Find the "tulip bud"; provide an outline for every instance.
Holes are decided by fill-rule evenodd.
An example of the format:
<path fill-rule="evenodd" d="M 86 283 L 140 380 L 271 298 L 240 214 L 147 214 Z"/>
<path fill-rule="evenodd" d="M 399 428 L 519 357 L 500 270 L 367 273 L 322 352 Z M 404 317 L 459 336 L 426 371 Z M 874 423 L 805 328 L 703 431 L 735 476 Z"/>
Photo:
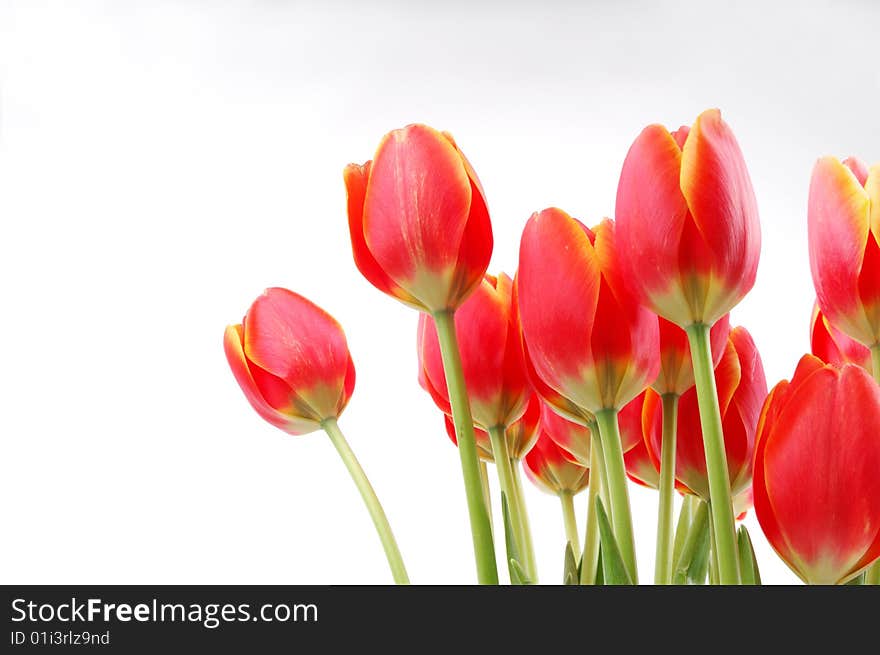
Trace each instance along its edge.
<path fill-rule="evenodd" d="M 721 412 L 725 449 L 732 497 L 744 491 L 751 483 L 755 435 L 761 404 L 768 393 L 761 359 L 753 340 L 745 328 L 737 327 L 730 331 L 724 353 L 715 369 L 715 376 Z M 676 487 L 683 493 L 692 493 L 709 501 L 709 485 L 696 389 L 692 387 L 679 398 L 676 449 Z M 648 389 L 642 417 L 648 451 L 659 470 L 662 445 L 662 414 L 659 395 Z"/>
<path fill-rule="evenodd" d="M 260 416 L 273 425 L 291 434 L 298 435 L 321 429 L 322 422 L 339 416 L 347 404 L 354 387 L 355 371 L 342 328 L 330 315 L 303 297 L 284 288 L 270 288 L 254 301 L 240 325 L 228 325 L 224 337 L 224 349 L 231 369 L 247 399 Z"/>
<path fill-rule="evenodd" d="M 412 125 L 388 133 L 381 142 L 374 158 L 363 165 L 351 164 L 343 172 L 348 195 L 348 217 L 354 261 L 364 277 L 381 291 L 421 311 L 432 312 L 456 309 L 481 281 L 490 260 L 493 244 L 491 226 L 482 188 L 475 172 L 450 135 L 423 125 Z"/>
<path fill-rule="evenodd" d="M 684 127 L 672 134 L 661 125 L 649 125 L 635 140 L 624 161 L 618 188 L 616 206 L 621 257 L 627 264 L 644 302 L 657 314 L 683 328 L 696 323 L 712 325 L 738 303 L 754 284 L 760 251 L 760 229 L 756 201 L 747 169 L 737 141 L 717 109 L 710 109 L 699 115 L 691 129 Z"/>
<path fill-rule="evenodd" d="M 658 347 L 658 326 L 656 317 L 636 302 L 629 290 L 629 283 L 622 271 L 615 245 L 615 223 L 607 219 L 592 231 L 561 210 L 552 208 L 533 215 L 525 227 L 520 248 L 520 264 L 517 276 L 517 299 L 524 346 L 535 377 L 541 380 L 536 390 L 561 413 L 570 416 L 614 408 L 619 409 L 641 392 L 656 377 L 659 366 Z"/>
<path fill-rule="evenodd" d="M 475 425 L 485 429 L 497 426 L 509 427 L 522 415 L 532 392 L 527 381 L 519 338 L 519 330 L 511 304 L 512 280 L 503 273 L 496 278 L 487 275 L 478 288 L 462 305 L 455 315 L 456 331 L 468 395 Z M 421 313 L 418 331 L 419 381 L 422 387 L 429 392 L 438 407 L 447 414 L 452 414 L 438 337 L 433 318 Z"/>
<path fill-rule="evenodd" d="M 541 431 L 536 443 L 523 459 L 523 467 L 528 478 L 541 490 L 551 494 L 557 495 L 565 493 L 575 494 L 586 488 L 589 482 L 589 469 L 571 461 L 566 454 L 545 432 Z"/>
<path fill-rule="evenodd" d="M 805 355 L 800 361 L 791 382 L 783 381 L 775 386 L 765 401 L 758 424 L 754 474 L 754 502 L 757 518 L 766 537 L 778 554 L 801 579 L 810 584 L 840 584 L 853 578 L 880 556 L 880 388 L 862 368 L 848 364 L 840 368 L 824 364 L 813 355 Z"/>
<path fill-rule="evenodd" d="M 872 373 L 872 358 L 870 349 L 845 334 L 832 325 L 821 311 L 817 302 L 814 307 L 811 323 L 811 353 L 825 362 L 839 366 L 850 363 L 860 366 L 868 372 Z"/>

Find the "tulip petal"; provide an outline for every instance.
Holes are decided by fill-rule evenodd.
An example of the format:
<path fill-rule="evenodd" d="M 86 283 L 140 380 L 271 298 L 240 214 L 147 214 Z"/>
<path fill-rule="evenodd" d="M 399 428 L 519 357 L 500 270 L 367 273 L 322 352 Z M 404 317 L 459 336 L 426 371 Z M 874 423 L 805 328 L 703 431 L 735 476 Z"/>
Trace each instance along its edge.
<path fill-rule="evenodd" d="M 680 187 L 680 175 L 682 152 L 674 137 L 662 125 L 650 125 L 643 130 L 631 147 L 624 162 L 617 192 L 615 213 L 617 222 L 621 256 L 631 269 L 631 275 L 638 276 L 644 296 L 643 300 L 656 312 L 679 325 L 688 325 L 691 321 L 691 313 L 687 301 L 682 292 L 677 274 L 679 264 L 675 244 L 679 243 L 689 209 Z"/>
<path fill-rule="evenodd" d="M 581 371 L 593 363 L 589 339 L 593 329 L 593 319 L 598 300 L 601 276 L 594 250 L 585 227 L 560 209 L 551 208 L 535 214 L 529 220 L 522 235 L 517 283 L 519 317 L 528 354 L 537 376 L 549 387 L 583 407 L 589 407 L 590 403 L 568 395 L 581 385 L 569 383 L 581 379 Z"/>
<path fill-rule="evenodd" d="M 695 120 L 682 151 L 680 181 L 682 191 L 695 224 L 711 253 L 713 275 L 721 286 L 734 292 L 733 298 L 724 300 L 724 305 L 705 309 L 710 314 L 703 318 L 711 324 L 716 318 L 725 313 L 754 285 L 760 250 L 760 229 L 756 199 L 742 153 L 731 129 L 722 119 L 719 110 L 706 110 Z"/>
<path fill-rule="evenodd" d="M 862 313 L 858 291 L 858 279 L 863 263 L 870 230 L 870 201 L 865 190 L 851 171 L 833 157 L 825 157 L 816 162 L 810 184 L 808 210 L 808 228 L 811 269 L 819 304 L 823 312 L 832 323 L 854 338 L 869 343 L 874 333 Z"/>
<path fill-rule="evenodd" d="M 353 258 L 358 269 L 367 280 L 381 291 L 419 309 L 423 309 L 420 303 L 391 279 L 379 265 L 368 248 L 364 236 L 363 215 L 365 195 L 372 162 L 369 161 L 362 165 L 352 163 L 345 167 L 343 174 L 347 193 L 348 216 L 349 228 Z"/>
<path fill-rule="evenodd" d="M 291 418 L 277 410 L 286 408 L 283 399 L 283 388 L 280 393 L 274 394 L 274 404 L 270 404 L 264 396 L 254 377 L 246 359 L 242 343 L 243 329 L 241 325 L 231 325 L 226 328 L 224 336 L 224 350 L 229 364 L 235 378 L 248 401 L 259 416 L 274 426 L 283 430 L 291 431 Z M 308 424 L 304 420 L 295 434 L 303 434 L 321 428 L 317 423 Z M 289 388 L 280 378 L 274 379 L 289 392 Z M 264 380 L 264 388 L 268 387 Z M 276 386 L 275 391 L 279 390 Z"/>

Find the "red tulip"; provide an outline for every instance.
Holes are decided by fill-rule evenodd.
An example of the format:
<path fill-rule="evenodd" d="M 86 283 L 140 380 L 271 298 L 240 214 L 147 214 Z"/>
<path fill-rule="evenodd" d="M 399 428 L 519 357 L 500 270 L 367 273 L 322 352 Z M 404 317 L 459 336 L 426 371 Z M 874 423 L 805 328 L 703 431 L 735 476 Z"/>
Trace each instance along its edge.
<path fill-rule="evenodd" d="M 380 143 L 374 159 L 363 165 L 351 164 L 345 169 L 344 176 L 348 194 L 348 211 L 352 248 L 356 265 L 367 280 L 382 291 L 422 311 L 431 312 L 456 309 L 481 281 L 489 262 L 493 245 L 491 226 L 482 188 L 475 172 L 450 135 L 423 125 L 412 125 L 390 132 Z"/>
<path fill-rule="evenodd" d="M 531 216 L 525 228 L 520 245 L 520 264 L 517 276 L 517 299 L 524 345 L 535 377 L 542 383 L 535 387 L 546 401 L 568 416 L 573 416 L 572 406 L 581 413 L 622 407 L 637 395 L 656 377 L 659 365 L 658 348 L 658 327 L 656 317 L 636 302 L 630 291 L 616 251 L 614 222 L 606 219 L 592 231 L 559 209 L 551 208 Z"/>
<path fill-rule="evenodd" d="M 627 262 L 644 302 L 661 316 L 683 327 L 696 323 L 711 325 L 738 303 L 754 284 L 760 251 L 760 229 L 755 196 L 742 154 L 733 133 L 715 108 L 699 115 L 692 128 L 683 127 L 672 133 L 660 125 L 650 125 L 638 136 L 626 156 L 619 183 L 616 205 L 621 258 Z"/>
<path fill-rule="evenodd" d="M 522 416 L 532 392 L 527 381 L 519 338 L 519 328 L 511 308 L 512 280 L 503 273 L 496 278 L 487 275 L 481 285 L 462 305 L 455 315 L 455 326 L 474 423 L 485 430 L 495 426 L 509 426 Z M 437 332 L 432 318 L 424 313 L 420 315 L 418 334 L 419 382 L 430 394 L 439 408 L 447 414 L 452 414 Z"/>
<path fill-rule="evenodd" d="M 532 393 L 524 414 L 505 430 L 505 436 L 510 456 L 514 459 L 520 460 L 533 446 L 538 436 L 538 431 L 541 421 L 541 401 Z M 488 433 L 475 426 L 474 428 L 478 453 L 481 459 L 490 462 L 494 461 L 491 443 Z M 457 445 L 457 439 L 451 416 L 445 413 L 445 425 L 447 433 L 453 443 Z"/>
<path fill-rule="evenodd" d="M 837 584 L 851 579 L 880 556 L 880 389 L 865 371 L 853 364 L 838 368 L 806 354 L 801 360 L 791 382 L 783 381 L 776 385 L 764 403 L 758 428 L 754 476 L 754 499 L 757 518 L 769 542 L 780 556 L 801 579 L 811 584 Z"/>
<path fill-rule="evenodd" d="M 693 386 L 695 382 L 687 333 L 679 326 L 659 316 L 660 372 L 651 387 L 660 395 L 668 393 L 680 395 Z M 724 314 L 710 329 L 710 341 L 714 365 L 718 364 L 726 346 L 729 330 L 729 314 Z"/>
<path fill-rule="evenodd" d="M 870 373 L 872 372 L 872 361 L 870 349 L 845 334 L 833 326 L 823 314 L 822 313 L 817 302 L 814 306 L 811 323 L 811 353 L 825 362 L 839 366 L 850 363 L 860 366 Z"/>
<path fill-rule="evenodd" d="M 730 332 L 724 353 L 714 371 L 721 411 L 724 440 L 732 496 L 739 494 L 751 484 L 755 433 L 762 402 L 767 394 L 767 386 L 760 356 L 751 337 L 745 328 L 737 327 Z M 692 493 L 709 501 L 709 489 L 696 388 L 691 388 L 679 398 L 676 449 L 676 487 L 684 493 Z M 662 442 L 662 413 L 658 395 L 650 389 L 646 396 L 643 421 L 649 453 L 659 469 Z"/>
<path fill-rule="evenodd" d="M 880 247 L 878 241 L 880 230 L 880 164 L 876 164 L 869 170 L 859 159 L 849 158 L 842 163 L 832 157 L 825 157 L 816 162 L 811 179 L 808 207 L 808 228 L 811 270 L 820 308 L 830 323 L 852 338 L 867 346 L 880 342 Z"/>
<path fill-rule="evenodd" d="M 589 482 L 589 469 L 573 462 L 567 457 L 565 451 L 557 445 L 545 432 L 541 431 L 536 443 L 523 459 L 523 467 L 528 478 L 541 490 L 554 495 L 565 493 L 575 494 L 586 488 Z"/>
<path fill-rule="evenodd" d="M 259 415 L 273 425 L 293 435 L 305 434 L 320 429 L 323 421 L 338 417 L 348 403 L 355 383 L 355 370 L 341 326 L 326 312 L 298 294 L 282 288 L 270 288 L 254 301 L 240 325 L 227 326 L 224 338 L 224 349 L 233 374 L 248 400 Z"/>

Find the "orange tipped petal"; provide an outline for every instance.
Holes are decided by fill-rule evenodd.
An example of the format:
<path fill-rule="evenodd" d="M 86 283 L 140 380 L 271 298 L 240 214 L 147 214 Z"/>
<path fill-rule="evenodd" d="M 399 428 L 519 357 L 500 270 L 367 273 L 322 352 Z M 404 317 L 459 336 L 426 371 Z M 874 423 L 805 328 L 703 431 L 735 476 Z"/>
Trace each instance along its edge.
<path fill-rule="evenodd" d="M 347 210 L 352 251 L 355 264 L 363 276 L 380 291 L 395 297 L 407 304 L 420 308 L 418 301 L 400 287 L 388 276 L 375 259 L 367 246 L 364 236 L 363 215 L 365 195 L 372 162 L 368 161 L 364 165 L 350 164 L 343 171 L 347 194 Z"/>
<path fill-rule="evenodd" d="M 870 201 L 867 193 L 853 172 L 833 157 L 824 157 L 817 162 L 814 168 L 810 185 L 808 208 L 808 229 L 811 269 L 819 305 L 829 321 L 850 336 L 867 345 L 874 342 L 876 326 L 872 326 L 865 316 L 859 291 L 859 277 L 864 261 L 870 233 Z"/>
<path fill-rule="evenodd" d="M 711 251 L 713 280 L 719 285 L 718 298 L 708 299 L 703 320 L 710 324 L 723 314 L 727 313 L 754 285 L 759 258 L 761 237 L 756 199 L 742 153 L 731 129 L 722 119 L 719 110 L 712 109 L 702 113 L 694 123 L 682 151 L 681 170 L 681 189 L 699 232 Z"/>
<path fill-rule="evenodd" d="M 632 145 L 625 159 L 618 186 L 615 211 L 622 259 L 627 262 L 633 276 L 638 276 L 639 286 L 643 298 L 654 311 L 679 324 L 686 325 L 690 322 L 690 309 L 681 287 L 678 274 L 679 264 L 677 250 L 670 245 L 678 243 L 689 215 L 687 203 L 680 187 L 680 175 L 682 151 L 675 138 L 661 125 L 651 125 L 644 129 Z"/>
<path fill-rule="evenodd" d="M 527 350 L 536 374 L 549 387 L 562 395 L 568 396 L 571 380 L 580 378 L 582 368 L 592 362 L 592 353 L 589 341 L 599 293 L 601 273 L 585 227 L 560 209 L 551 208 L 533 215 L 529 220 L 522 235 L 517 285 L 519 318 Z"/>

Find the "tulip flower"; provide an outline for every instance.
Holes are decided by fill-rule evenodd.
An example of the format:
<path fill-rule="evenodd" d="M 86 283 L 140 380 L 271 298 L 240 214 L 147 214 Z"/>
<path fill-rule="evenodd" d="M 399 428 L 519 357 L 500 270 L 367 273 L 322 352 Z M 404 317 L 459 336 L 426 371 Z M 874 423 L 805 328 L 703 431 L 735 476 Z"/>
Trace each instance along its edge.
<path fill-rule="evenodd" d="M 291 434 L 299 435 L 323 429 L 342 458 L 366 504 L 378 532 L 396 583 L 408 584 L 406 570 L 386 516 L 372 487 L 337 423 L 338 418 L 347 404 L 354 388 L 355 370 L 341 326 L 326 312 L 298 294 L 282 288 L 269 288 L 251 305 L 241 324 L 227 326 L 224 337 L 224 350 L 234 376 L 249 402 L 259 415 L 273 425 Z"/>
<path fill-rule="evenodd" d="M 519 270 L 517 276 L 517 300 L 526 357 L 535 377 L 541 381 L 535 388 L 558 411 L 565 414 L 595 415 L 603 448 L 612 519 L 616 536 L 632 579 L 636 581 L 635 556 L 622 447 L 617 418 L 618 411 L 654 380 L 659 369 L 657 318 L 637 302 L 630 290 L 631 282 L 622 269 L 616 242 L 614 222 L 606 219 L 592 231 L 561 210 L 551 208 L 535 214 L 528 221 L 521 240 Z"/>
<path fill-rule="evenodd" d="M 543 430 L 532 448 L 523 459 L 523 467 L 527 476 L 538 488 L 547 493 L 557 495 L 561 500 L 566 537 L 574 553 L 576 561 L 580 557 L 578 533 L 572 497 L 588 486 L 590 477 L 590 469 L 570 461 L 566 454 Z"/>
<path fill-rule="evenodd" d="M 450 135 L 419 124 L 389 132 L 382 140 L 373 159 L 362 165 L 349 164 L 344 171 L 348 200 L 348 213 L 352 250 L 356 265 L 367 280 L 381 291 L 419 310 L 431 313 L 456 309 L 480 283 L 490 260 L 493 246 L 492 231 L 483 189 L 473 168 Z"/>
<path fill-rule="evenodd" d="M 880 260 L 878 233 L 880 229 L 880 162 L 869 168 L 857 158 L 850 158 L 841 163 L 835 157 L 823 157 L 815 164 L 810 185 L 808 205 L 808 232 L 811 269 L 819 306 L 830 324 L 880 355 Z"/>
<path fill-rule="evenodd" d="M 824 364 L 813 355 L 805 355 L 800 361 L 791 382 L 783 381 L 776 385 L 764 403 L 758 427 L 754 474 L 754 504 L 758 521 L 773 549 L 801 579 L 810 584 L 840 584 L 854 578 L 880 556 L 880 438 L 880 388 L 863 369 L 848 363 L 841 368 Z"/>
<path fill-rule="evenodd" d="M 448 399 L 456 430 L 479 581 L 484 584 L 498 583 L 490 519 L 482 491 L 480 468 L 471 415 L 456 334 L 454 313 L 481 283 L 491 256 L 493 244 L 491 224 L 483 190 L 473 168 L 450 135 L 423 125 L 410 125 L 385 135 L 373 159 L 362 165 L 350 164 L 343 173 L 347 191 L 349 228 L 354 262 L 367 280 L 383 292 L 416 309 L 431 315 L 437 332 L 448 389 Z"/>
<path fill-rule="evenodd" d="M 845 334 L 832 325 L 821 311 L 817 302 L 814 306 L 811 323 L 811 353 L 825 362 L 839 366 L 850 363 L 860 366 L 872 374 L 872 362 L 870 349 Z"/>
<path fill-rule="evenodd" d="M 711 109 L 700 114 L 693 125 L 671 132 L 659 124 L 646 127 L 631 146 L 624 162 L 617 193 L 616 208 L 621 253 L 640 298 L 660 316 L 686 330 L 693 359 L 694 378 L 701 407 L 702 431 L 712 491 L 713 526 L 720 565 L 720 583 L 727 584 L 739 582 L 730 482 L 726 477 L 718 393 L 713 387 L 710 328 L 742 299 L 754 284 L 760 252 L 760 229 L 756 202 L 749 175 L 737 141 L 718 110 Z"/>
<path fill-rule="evenodd" d="M 740 494 L 751 485 L 755 434 L 762 403 L 767 394 L 767 387 L 761 359 L 753 340 L 745 327 L 736 327 L 730 332 L 725 350 L 715 370 L 715 378 L 721 402 L 726 458 L 733 497 Z M 696 391 L 693 387 L 679 398 L 677 433 L 676 486 L 682 493 L 690 493 L 708 501 L 710 492 Z M 662 446 L 660 399 L 654 392 L 648 391 L 643 416 L 648 451 L 655 464 L 659 463 Z"/>
<path fill-rule="evenodd" d="M 511 310 L 512 279 L 502 273 L 497 278 L 487 275 L 479 286 L 456 313 L 456 332 L 474 425 L 486 430 L 497 427 L 504 431 L 522 416 L 532 392 L 527 380 L 519 338 L 519 327 Z M 452 413 L 439 342 L 433 319 L 425 314 L 420 314 L 418 331 L 419 383 L 430 395 L 440 410 L 447 414 Z"/>
<path fill-rule="evenodd" d="M 754 285 L 758 263 L 761 237 L 756 202 L 747 168 L 734 134 L 715 108 L 701 113 L 691 128 L 684 126 L 672 133 L 660 125 L 650 125 L 643 130 L 631 147 L 624 162 L 617 193 L 616 210 L 622 259 L 629 263 L 644 300 L 657 314 L 682 327 L 697 323 L 712 325 L 735 306 Z"/>

